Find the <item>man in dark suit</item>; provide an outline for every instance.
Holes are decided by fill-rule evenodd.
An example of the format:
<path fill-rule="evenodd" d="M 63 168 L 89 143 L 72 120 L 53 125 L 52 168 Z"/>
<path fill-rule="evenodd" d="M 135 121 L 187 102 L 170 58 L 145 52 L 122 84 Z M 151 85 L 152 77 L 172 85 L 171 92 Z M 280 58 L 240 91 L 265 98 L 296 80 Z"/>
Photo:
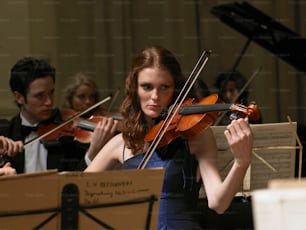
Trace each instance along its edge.
<path fill-rule="evenodd" d="M 59 110 L 53 108 L 54 102 L 54 87 L 56 71 L 46 60 L 29 57 L 25 57 L 17 61 L 17 63 L 11 68 L 10 87 L 20 112 L 13 118 L 10 121 L 6 128 L 2 128 L 0 135 L 8 137 L 14 140 L 21 140 L 26 143 L 34 138 L 38 136 L 37 129 L 50 124 L 58 124 L 62 122 L 62 117 Z M 71 138 L 63 138 L 45 142 L 37 141 L 25 146 L 24 151 L 12 157 L 7 157 L 6 161 L 11 162 L 12 167 L 16 169 L 17 173 L 25 173 L 41 171 L 49 169 L 57 169 L 60 171 L 65 171 L 80 170 L 84 169 L 86 165 L 84 159 L 86 149 L 80 147 L 82 146 Z"/>

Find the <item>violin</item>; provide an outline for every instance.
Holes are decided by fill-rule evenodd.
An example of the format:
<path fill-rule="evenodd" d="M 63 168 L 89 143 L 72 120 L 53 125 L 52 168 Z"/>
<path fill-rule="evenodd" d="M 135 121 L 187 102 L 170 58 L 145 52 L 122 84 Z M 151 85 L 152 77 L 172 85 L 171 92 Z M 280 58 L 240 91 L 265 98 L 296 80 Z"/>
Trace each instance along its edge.
<path fill-rule="evenodd" d="M 41 140 L 42 142 L 46 143 L 50 141 L 58 140 L 64 137 L 72 137 L 74 141 L 75 140 L 82 143 L 89 143 L 87 142 L 88 138 L 88 135 L 85 135 L 85 137 L 83 137 L 83 133 L 79 133 L 77 132 L 78 128 L 78 123 L 82 121 L 84 119 L 85 121 L 85 118 L 76 117 L 76 118 L 67 123 L 65 123 L 65 121 L 67 121 L 78 113 L 71 109 L 64 109 L 60 111 L 62 119 L 64 120 L 65 125 L 64 125 L 59 128 L 58 129 L 59 124 L 53 123 L 46 125 L 40 126 L 37 131 L 37 133 L 39 137 L 44 136 Z M 95 119 L 94 122 L 99 122 L 99 121 Z"/>
<path fill-rule="evenodd" d="M 162 147 L 170 143 L 175 139 L 179 137 L 185 139 L 192 138 L 200 134 L 217 121 L 218 117 L 222 114 L 221 111 L 230 110 L 237 112 L 239 115 L 239 117 L 243 117 L 248 116 L 250 120 L 256 120 L 260 117 L 260 113 L 258 108 L 256 104 L 252 104 L 247 107 L 243 105 L 239 104 L 224 104 L 220 99 L 217 94 L 211 94 L 201 100 L 195 104 L 193 99 L 187 99 L 182 105 L 178 113 L 171 122 L 166 131 L 163 137 L 159 143 L 158 147 Z M 153 140 L 161 126 L 164 121 L 160 121 L 157 125 L 153 126 L 153 128 L 149 130 L 145 137 L 145 141 L 149 142 Z"/>
<path fill-rule="evenodd" d="M 169 125 L 166 132 L 165 132 L 163 137 L 160 141 L 158 147 L 161 147 L 166 145 L 170 143 L 175 139 L 181 136 L 179 132 L 177 132 L 176 127 L 180 120 L 182 116 L 178 114 L 176 114 Z M 161 128 L 164 124 L 164 120 L 161 120 L 161 121 L 150 129 L 147 133 L 144 139 L 146 142 L 150 142 L 156 137 L 157 133 Z M 194 99 L 189 98 L 185 100 L 182 105 L 184 106 L 185 105 L 191 104 L 194 100 Z"/>
<path fill-rule="evenodd" d="M 104 119 L 106 118 L 102 116 L 92 116 L 87 119 L 79 120 L 81 121 L 77 122 L 75 132 L 74 130 L 75 140 L 77 140 L 78 142 L 85 143 L 90 143 L 93 132 L 95 129 L 98 123 Z M 122 116 L 118 115 L 110 115 L 111 118 L 120 122 L 123 118 Z M 120 132 L 121 130 L 121 123 L 119 123 L 117 130 L 117 132 Z"/>
<path fill-rule="evenodd" d="M 106 98 L 102 100 L 85 110 L 81 112 L 73 113 L 73 110 L 67 109 L 68 110 L 63 110 L 62 114 L 62 118 L 64 119 L 68 117 L 70 118 L 66 120 L 63 123 L 59 124 L 51 124 L 44 126 L 40 127 L 38 130 L 38 136 L 35 138 L 25 143 L 24 142 L 24 147 L 35 142 L 36 141 L 43 140 L 47 141 L 48 140 L 57 140 L 65 136 L 74 136 L 75 139 L 77 139 L 75 131 L 75 127 L 73 121 L 85 114 L 104 103 L 111 99 L 111 97 L 106 97 Z"/>
<path fill-rule="evenodd" d="M 206 64 L 210 55 L 211 51 L 203 51 L 200 57 L 190 75 L 187 79 L 174 103 L 174 106 L 170 107 L 168 114 L 165 119 L 149 130 L 145 137 L 145 141 L 151 142 L 143 158 L 137 168 L 138 169 L 144 169 L 146 165 L 156 149 L 168 144 L 175 139 L 179 137 L 185 138 L 189 138 L 200 134 L 211 125 L 216 122 L 216 120 L 220 114 L 219 108 L 215 108 L 211 111 L 201 112 L 196 112 L 193 110 L 188 114 L 185 115 L 182 109 L 188 106 L 193 106 L 193 99 L 189 100 L 190 99 L 185 100 L 189 92 L 196 81 L 200 73 Z M 220 100 L 216 93 L 202 99 L 197 105 L 201 109 L 213 105 L 210 103 L 216 104 Z M 242 110 L 236 109 L 240 112 L 250 116 L 253 114 L 253 110 L 257 112 L 256 107 L 248 109 L 242 106 Z M 241 105 L 233 105 L 233 107 L 241 108 Z M 228 105 L 225 109 L 229 109 Z"/>
<path fill-rule="evenodd" d="M 42 140 L 46 142 L 47 141 L 58 140 L 64 137 L 73 137 L 73 140 L 80 142 L 85 144 L 90 143 L 92 135 L 98 123 L 102 121 L 106 117 L 100 116 L 92 116 L 88 118 L 83 118 L 79 117 L 70 122 L 58 129 L 52 132 L 51 131 L 55 129 L 58 125 L 56 124 L 51 124 L 44 126 L 40 127 L 37 132 L 39 136 L 49 132 L 49 134 L 45 136 Z M 65 109 L 61 111 L 63 120 L 68 120 L 72 116 L 76 114 L 75 110 L 69 109 Z M 122 120 L 122 117 L 117 115 L 111 116 L 114 120 Z"/>
<path fill-rule="evenodd" d="M 177 132 L 176 133 L 173 124 L 173 120 L 179 121 L 180 119 L 178 112 L 178 109 L 185 103 L 191 103 L 185 100 L 189 92 L 196 81 L 202 70 L 206 64 L 211 53 L 211 50 L 204 50 L 201 55 L 193 69 L 182 88 L 172 107 L 170 107 L 168 114 L 165 119 L 158 124 L 158 128 L 154 129 L 155 132 L 151 132 L 149 131 L 144 140 L 149 140 L 150 135 L 148 134 L 152 133 L 154 134 L 150 136 L 154 138 L 150 144 L 143 158 L 137 168 L 138 169 L 144 169 L 149 160 L 153 154 L 156 148 L 162 145 L 160 143 L 166 142 L 161 140 L 164 139 L 165 135 L 169 130 L 174 132 L 177 136 L 171 137 L 169 140 L 171 141 L 178 137 Z"/>

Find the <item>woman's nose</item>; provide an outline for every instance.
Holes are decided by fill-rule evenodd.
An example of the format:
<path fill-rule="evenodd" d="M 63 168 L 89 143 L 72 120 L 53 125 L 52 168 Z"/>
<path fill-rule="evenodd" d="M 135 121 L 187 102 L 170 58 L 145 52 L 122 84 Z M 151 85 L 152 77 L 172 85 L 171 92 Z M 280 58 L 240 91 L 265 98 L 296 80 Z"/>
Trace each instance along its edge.
<path fill-rule="evenodd" d="M 158 99 L 159 95 L 159 93 L 157 89 L 153 90 L 152 91 L 151 98 L 154 99 Z"/>

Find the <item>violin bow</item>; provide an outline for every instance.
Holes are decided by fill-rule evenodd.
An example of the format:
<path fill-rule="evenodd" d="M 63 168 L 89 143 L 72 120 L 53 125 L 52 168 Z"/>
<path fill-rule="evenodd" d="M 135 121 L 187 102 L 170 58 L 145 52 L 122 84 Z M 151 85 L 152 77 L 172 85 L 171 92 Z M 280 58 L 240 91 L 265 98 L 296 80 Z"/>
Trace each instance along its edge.
<path fill-rule="evenodd" d="M 196 81 L 202 70 L 206 64 L 211 53 L 211 51 L 203 51 L 193 70 L 189 76 L 182 89 L 180 93 L 176 99 L 174 103 L 175 106 L 171 106 L 169 110 L 168 114 L 154 139 L 153 140 L 145 154 L 142 160 L 138 166 L 137 169 L 144 169 L 148 162 L 151 157 L 158 146 L 163 137 L 175 116 L 178 112 L 180 108 L 192 87 Z"/>
<path fill-rule="evenodd" d="M 115 102 L 118 97 L 120 90 L 121 89 L 117 89 L 114 94 L 113 98 L 108 107 L 109 108 L 106 110 L 110 112 Z"/>
<path fill-rule="evenodd" d="M 237 95 L 232 101 L 233 104 L 241 95 L 246 89 L 249 85 L 260 72 L 261 72 L 262 66 L 259 66 L 254 72 L 247 82 L 246 83 L 241 89 Z M 224 117 L 227 112 L 228 111 L 224 111 L 219 117 L 217 121 L 214 124 L 214 126 L 217 126 L 221 121 Z"/>
<path fill-rule="evenodd" d="M 36 137 L 29 141 L 25 143 L 24 142 L 24 147 L 42 139 L 52 133 L 58 130 L 66 125 L 72 121 L 76 118 L 81 116 L 87 113 L 97 107 L 103 104 L 111 99 L 111 96 L 109 96 L 104 99 L 100 101 L 92 106 L 81 112 L 79 112 L 72 116 L 66 121 L 60 124 L 53 129 L 37 137 Z"/>

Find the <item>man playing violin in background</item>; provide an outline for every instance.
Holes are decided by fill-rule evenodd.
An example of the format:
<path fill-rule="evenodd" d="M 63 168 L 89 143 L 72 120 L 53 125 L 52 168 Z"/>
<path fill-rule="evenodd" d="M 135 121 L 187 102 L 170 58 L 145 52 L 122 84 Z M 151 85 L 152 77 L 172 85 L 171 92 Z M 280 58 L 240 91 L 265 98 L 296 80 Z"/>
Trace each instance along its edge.
<path fill-rule="evenodd" d="M 231 104 L 232 103 L 237 103 L 242 105 L 247 106 L 249 102 L 248 101 L 249 94 L 248 87 L 244 88 L 247 84 L 248 82 L 244 75 L 241 73 L 237 71 L 225 71 L 227 72 L 223 72 L 219 73 L 215 80 L 214 86 L 218 91 L 218 93 L 221 99 L 225 103 Z M 225 114 L 227 115 L 223 117 L 223 118 L 218 125 L 226 125 L 230 123 L 231 121 L 230 117 L 231 117 L 232 112 L 230 111 Z M 254 120 L 250 120 L 250 123 L 255 124 L 259 124 L 263 122 L 261 114 L 259 113 L 260 115 L 258 119 Z"/>
<path fill-rule="evenodd" d="M 0 136 L 0 159 L 5 155 L 12 156 L 19 152 L 21 152 L 23 148 L 23 143 L 20 141 L 14 141 L 9 138 L 3 137 L 5 136 Z M 10 162 L 8 162 L 4 164 L 3 167 L 0 167 L 0 176 L 3 176 L 16 175 L 16 171 L 13 167 L 12 169 Z"/>
<path fill-rule="evenodd" d="M 55 79 L 56 70 L 46 60 L 29 57 L 25 57 L 17 61 L 17 63 L 11 68 L 10 87 L 20 111 L 9 123 L 8 127 L 0 134 L 15 140 L 21 140 L 26 143 L 38 136 L 37 131 L 40 127 L 52 124 L 58 124 L 62 123 L 61 111 L 53 108 L 54 103 Z M 16 169 L 17 173 L 25 173 L 41 171 L 49 169 L 57 169 L 60 171 L 65 171 L 82 170 L 86 165 L 84 158 L 86 150 L 80 147 L 80 144 L 70 138 L 61 137 L 61 138 L 51 141 L 42 142 L 38 141 L 25 145 L 24 152 L 16 155 L 7 157 L 6 161 L 11 162 L 12 167 Z"/>

